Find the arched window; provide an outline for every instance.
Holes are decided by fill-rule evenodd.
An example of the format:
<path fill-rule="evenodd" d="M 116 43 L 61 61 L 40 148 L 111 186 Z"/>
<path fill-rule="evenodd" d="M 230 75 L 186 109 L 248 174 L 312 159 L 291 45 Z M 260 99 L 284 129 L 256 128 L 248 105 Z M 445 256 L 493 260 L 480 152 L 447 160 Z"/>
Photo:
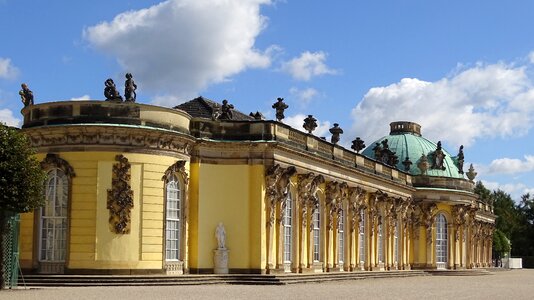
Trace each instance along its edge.
<path fill-rule="evenodd" d="M 284 213 L 283 224 L 284 248 L 284 259 L 283 257 L 285 263 L 291 263 L 292 253 L 292 240 L 293 234 L 292 236 L 293 214 L 293 203 L 290 192 L 287 192 L 286 204 Z"/>
<path fill-rule="evenodd" d="M 448 259 L 448 255 L 447 250 L 448 242 L 447 221 L 444 214 L 440 213 L 436 219 L 436 263 L 441 264 L 447 263 Z"/>
<path fill-rule="evenodd" d="M 320 234 L 321 236 L 320 227 L 320 206 L 318 206 L 313 212 L 312 218 L 312 222 L 313 244 L 313 261 L 317 262 L 320 261 Z M 318 197 L 317 194 L 316 197 Z"/>
<path fill-rule="evenodd" d="M 362 266 L 365 262 L 366 257 L 365 256 L 366 247 L 365 242 L 365 210 L 361 208 L 360 212 L 359 233 L 359 257 L 360 263 Z"/>
<path fill-rule="evenodd" d="M 345 228 L 344 215 L 344 211 L 341 209 L 338 214 L 338 233 L 337 231 L 338 237 L 338 262 L 341 266 L 343 264 L 345 252 L 345 245 L 344 234 Z"/>
<path fill-rule="evenodd" d="M 176 175 L 172 175 L 168 180 L 166 184 L 166 229 L 165 234 L 166 256 L 166 261 L 175 261 L 181 259 L 181 253 L 180 249 L 181 241 L 181 232 L 182 210 L 182 202 L 181 185 Z"/>
<path fill-rule="evenodd" d="M 44 262 L 64 262 L 66 257 L 68 219 L 67 221 L 68 209 L 69 185 L 69 179 L 65 172 L 58 168 L 53 168 L 47 172 L 47 178 L 45 182 L 45 205 L 41 209 L 40 218 L 39 261 Z"/>

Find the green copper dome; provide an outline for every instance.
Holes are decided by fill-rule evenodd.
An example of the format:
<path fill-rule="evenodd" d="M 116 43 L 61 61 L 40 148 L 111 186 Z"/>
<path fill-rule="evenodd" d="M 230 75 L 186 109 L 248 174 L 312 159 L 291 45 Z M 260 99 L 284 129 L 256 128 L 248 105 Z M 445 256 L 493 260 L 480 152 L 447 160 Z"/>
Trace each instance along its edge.
<path fill-rule="evenodd" d="M 425 156 L 428 162 L 425 175 L 439 177 L 446 177 L 463 179 L 465 177 L 459 172 L 458 163 L 458 158 L 453 156 L 443 148 L 421 136 L 420 129 L 420 125 L 412 122 L 394 122 L 390 124 L 391 130 L 390 135 L 381 138 L 368 146 L 362 153 L 363 155 L 390 165 L 395 165 L 400 170 L 406 171 L 414 175 L 422 175 L 421 167 L 425 169 L 421 163 Z M 393 158 L 393 152 L 399 159 Z M 408 159 L 412 163 L 410 165 L 406 162 Z M 375 155 L 381 155 L 378 159 Z M 387 138 L 387 143 L 384 142 Z"/>

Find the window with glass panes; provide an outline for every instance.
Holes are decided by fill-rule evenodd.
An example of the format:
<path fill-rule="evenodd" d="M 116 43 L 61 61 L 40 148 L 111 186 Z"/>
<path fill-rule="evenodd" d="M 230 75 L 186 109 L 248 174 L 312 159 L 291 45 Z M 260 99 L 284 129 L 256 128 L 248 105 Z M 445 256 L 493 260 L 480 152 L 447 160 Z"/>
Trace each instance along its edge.
<path fill-rule="evenodd" d="M 180 182 L 174 175 L 167 181 L 166 188 L 166 230 L 165 234 L 166 256 L 166 260 L 171 261 L 176 260 L 180 260 L 181 226 L 181 216 L 182 210 Z"/>
<path fill-rule="evenodd" d="M 67 175 L 60 169 L 52 169 L 47 174 L 47 178 L 45 182 L 45 205 L 41 208 L 40 229 L 40 249 L 39 260 L 49 262 L 64 262 L 66 257 L 67 223 L 69 188 L 68 179 Z"/>
<path fill-rule="evenodd" d="M 344 259 L 344 250 L 345 246 L 344 239 L 344 229 L 345 225 L 344 218 L 344 211 L 340 210 L 338 214 L 338 261 L 339 263 L 343 263 Z"/>
<path fill-rule="evenodd" d="M 437 224 L 436 229 L 436 259 L 438 263 L 443 263 L 447 262 L 447 222 L 445 217 L 443 214 L 439 214 L 436 220 Z"/>
<path fill-rule="evenodd" d="M 313 260 L 316 261 L 320 261 L 320 206 L 313 211 L 312 219 L 313 247 Z"/>
<path fill-rule="evenodd" d="M 394 255 L 394 262 L 397 263 L 398 263 L 399 257 L 399 248 L 398 250 L 399 245 L 398 241 L 399 233 L 398 229 L 399 229 L 397 220 L 396 222 L 395 220 L 394 233 L 394 243 L 393 247 Z"/>
<path fill-rule="evenodd" d="M 377 240 L 378 245 L 377 247 L 378 253 L 378 260 L 379 262 L 383 262 L 384 261 L 383 244 L 383 226 L 384 225 L 380 224 L 378 226 L 378 237 L 377 235 L 378 241 Z"/>
<path fill-rule="evenodd" d="M 359 259 L 361 263 L 364 263 L 365 259 L 365 212 L 362 208 L 362 210 L 360 210 L 360 214 L 359 231 Z"/>
<path fill-rule="evenodd" d="M 288 191 L 287 195 L 286 202 L 283 221 L 284 245 L 284 262 L 291 262 L 292 250 L 292 236 L 293 214 L 292 216 L 293 210 L 293 203 L 291 197 L 291 195 Z"/>

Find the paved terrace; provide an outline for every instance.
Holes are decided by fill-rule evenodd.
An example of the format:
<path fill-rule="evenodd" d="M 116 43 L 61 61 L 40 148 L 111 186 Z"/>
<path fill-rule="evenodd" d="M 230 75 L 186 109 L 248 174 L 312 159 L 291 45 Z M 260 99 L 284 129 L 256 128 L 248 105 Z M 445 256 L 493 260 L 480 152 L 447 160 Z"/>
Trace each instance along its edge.
<path fill-rule="evenodd" d="M 237 285 L 226 285 L 222 284 L 197 286 L 91 287 L 57 288 L 5 290 L 0 292 L 0 299 L 14 299 L 18 300 L 33 299 L 45 300 L 50 299 L 74 299 L 78 300 L 91 299 L 103 300 L 108 299 L 218 299 L 354 299 L 508 299 L 534 299 L 534 269 L 523 269 L 525 270 L 497 271 L 487 276 L 433 276 L 373 279 L 273 286 Z"/>

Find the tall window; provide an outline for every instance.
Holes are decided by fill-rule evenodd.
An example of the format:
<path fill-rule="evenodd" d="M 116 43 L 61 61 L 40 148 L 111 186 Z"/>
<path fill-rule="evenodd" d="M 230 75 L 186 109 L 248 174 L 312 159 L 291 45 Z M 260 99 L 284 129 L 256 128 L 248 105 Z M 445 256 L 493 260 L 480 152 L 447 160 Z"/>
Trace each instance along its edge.
<path fill-rule="evenodd" d="M 166 247 L 166 260 L 171 261 L 176 260 L 180 260 L 181 226 L 181 219 L 182 207 L 180 183 L 174 174 L 171 176 L 166 185 L 166 231 L 165 235 Z"/>
<path fill-rule="evenodd" d="M 383 226 L 384 225 L 380 224 L 378 226 L 378 237 L 377 235 L 378 240 L 377 242 L 378 260 L 379 262 L 383 262 L 384 261 L 383 244 Z"/>
<path fill-rule="evenodd" d="M 447 222 L 445 217 L 442 213 L 437 216 L 436 223 L 437 221 L 436 228 L 436 261 L 439 263 L 447 263 L 447 246 L 448 242 L 447 231 Z"/>
<path fill-rule="evenodd" d="M 344 252 L 345 247 L 344 238 L 344 229 L 345 225 L 344 218 L 344 211 L 340 210 L 338 214 L 338 261 L 341 265 L 342 264 L 344 260 L 345 250 Z"/>
<path fill-rule="evenodd" d="M 41 208 L 40 229 L 40 251 L 39 260 L 47 262 L 64 262 L 66 254 L 67 220 L 68 204 L 69 188 L 67 175 L 61 170 L 56 168 L 51 170 L 47 174 L 47 178 L 45 182 L 45 206 Z"/>
<path fill-rule="evenodd" d="M 360 220 L 361 220 L 359 224 L 359 259 L 362 264 L 365 262 L 365 252 L 366 248 L 365 241 L 365 212 L 363 208 L 361 211 L 360 209 Z"/>
<path fill-rule="evenodd" d="M 398 241 L 399 233 L 399 228 L 398 223 L 399 222 L 395 221 L 394 232 L 394 243 L 393 247 L 394 255 L 394 262 L 397 263 L 398 263 L 399 259 L 399 245 Z"/>
<path fill-rule="evenodd" d="M 313 211 L 312 220 L 313 244 L 313 261 L 320 261 L 320 207 L 319 207 Z"/>
<path fill-rule="evenodd" d="M 291 194 L 288 192 L 287 194 L 285 211 L 284 214 L 283 224 L 284 244 L 284 262 L 289 263 L 291 262 L 292 252 L 292 234 L 293 214 L 292 216 L 293 210 L 293 203 L 291 198 Z"/>

